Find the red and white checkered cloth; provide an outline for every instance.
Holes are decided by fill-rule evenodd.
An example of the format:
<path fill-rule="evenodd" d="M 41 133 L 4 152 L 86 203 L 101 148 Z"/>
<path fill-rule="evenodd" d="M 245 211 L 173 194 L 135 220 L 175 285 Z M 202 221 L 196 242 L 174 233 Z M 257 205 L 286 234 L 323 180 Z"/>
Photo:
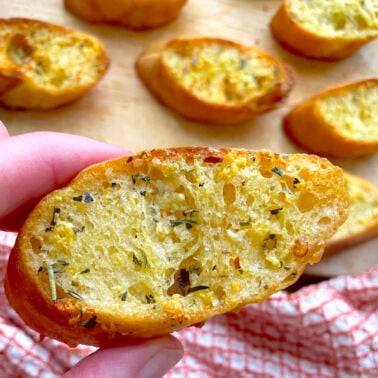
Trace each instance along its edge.
<path fill-rule="evenodd" d="M 166 375 L 170 378 L 215 377 L 372 377 L 378 377 L 378 265 L 367 272 L 354 276 L 340 277 L 304 288 L 292 295 L 281 291 L 262 303 L 246 306 L 237 314 L 229 314 L 215 317 L 202 328 L 188 328 L 175 335 L 184 343 L 185 355 L 182 361 Z M 21 321 L 8 305 L 2 288 L 0 294 L 0 377 L 34 377 L 43 378 L 58 377 L 79 360 L 95 349 L 88 347 L 80 347 L 72 349 L 58 342 L 47 338 L 39 343 L 39 335 L 24 326 Z M 14 240 L 15 234 L 0 233 L 0 278 L 3 279 L 8 255 Z"/>

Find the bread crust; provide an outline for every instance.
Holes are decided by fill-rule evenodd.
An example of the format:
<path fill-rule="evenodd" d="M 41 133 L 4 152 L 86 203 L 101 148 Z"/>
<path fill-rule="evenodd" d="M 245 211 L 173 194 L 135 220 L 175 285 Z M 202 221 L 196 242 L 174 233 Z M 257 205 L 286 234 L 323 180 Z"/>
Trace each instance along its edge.
<path fill-rule="evenodd" d="M 29 326 L 41 334 L 58 339 L 72 346 L 77 344 L 104 345 L 114 340 L 130 337 L 152 337 L 168 333 L 203 322 L 214 315 L 236 310 L 245 304 L 264 300 L 273 293 L 295 282 L 308 264 L 316 263 L 321 258 L 325 241 L 347 217 L 348 198 L 343 183 L 342 169 L 333 166 L 325 159 L 308 155 L 281 155 L 266 151 L 252 151 L 222 148 L 189 147 L 147 151 L 131 156 L 108 161 L 85 169 L 66 187 L 47 196 L 35 207 L 22 227 L 10 256 L 5 281 L 5 291 L 10 304 Z M 71 195 L 88 190 L 93 193 L 103 191 L 111 193 L 119 183 L 129 182 L 133 192 L 137 186 L 137 198 L 149 198 L 139 189 L 151 185 L 150 178 L 140 172 L 151 172 L 151 180 L 157 180 L 156 189 L 163 195 L 165 190 L 161 174 L 154 178 L 158 161 L 169 162 L 162 174 L 172 175 L 172 181 L 179 175 L 189 175 L 189 182 L 193 182 L 193 190 L 199 191 L 202 185 L 194 185 L 191 169 L 181 170 L 188 167 L 200 167 L 218 170 L 215 182 L 220 179 L 226 183 L 239 181 L 246 164 L 257 171 L 261 180 L 267 180 L 267 191 L 273 190 L 272 182 L 280 181 L 288 191 L 292 190 L 298 194 L 300 215 L 319 205 L 313 201 L 313 193 L 326 196 L 320 201 L 327 215 L 331 209 L 333 215 L 324 228 L 324 217 L 320 216 L 321 232 L 313 231 L 314 216 L 309 215 L 309 231 L 313 238 L 296 235 L 291 236 L 286 253 L 293 266 L 288 268 L 281 263 L 269 266 L 271 276 L 258 279 L 253 275 L 248 279 L 240 269 L 248 270 L 247 263 L 236 257 L 230 266 L 226 264 L 229 273 L 235 274 L 239 281 L 231 284 L 229 293 L 219 294 L 224 299 L 211 305 L 206 293 L 200 291 L 209 287 L 199 286 L 190 296 L 203 304 L 190 303 L 187 293 L 179 295 L 172 285 L 167 291 L 174 290 L 161 302 L 150 301 L 125 312 L 108 305 L 107 311 L 101 311 L 93 305 L 85 305 L 86 301 L 68 295 L 62 285 L 56 282 L 56 299 L 52 294 L 48 265 L 32 260 L 42 252 L 47 260 L 56 246 L 60 257 L 67 247 L 67 253 L 73 253 L 74 249 L 61 231 L 54 230 L 61 221 L 54 218 L 56 206 L 61 206 L 63 212 L 64 203 L 72 203 L 79 209 L 91 209 L 93 198 L 87 202 Z M 273 233 L 262 242 L 269 259 L 277 241 Z M 135 256 L 130 264 L 143 275 L 142 262 Z M 57 237 L 52 244 L 39 242 L 38 228 L 46 238 Z M 174 284 L 185 290 L 187 277 L 174 278 Z M 224 229 L 216 231 L 218 237 L 226 238 L 235 236 L 232 232 Z M 86 247 L 80 247 L 75 253 L 85 253 L 82 258 L 85 264 L 89 264 L 86 250 L 90 248 L 88 243 Z M 232 256 L 232 251 L 225 250 L 220 254 L 226 263 Z M 155 285 L 163 284 L 165 273 L 159 270 Z M 196 232 L 194 219 L 189 227 L 181 227 L 184 232 Z M 285 175 L 294 170 L 298 170 L 300 181 Z M 245 284 L 251 288 L 239 295 L 233 296 L 232 292 L 244 289 Z M 211 265 L 209 271 L 217 271 L 217 264 L 215 254 Z M 185 167 L 180 164 L 171 172 L 171 163 L 185 161 Z M 276 218 L 282 208 L 267 212 Z M 135 196 L 129 199 L 124 194 L 120 197 L 130 203 L 135 200 Z M 216 219 L 227 219 L 229 214 L 217 214 Z M 103 218 L 98 225 L 97 233 L 102 234 Z M 179 194 L 172 192 L 169 199 L 176 195 L 179 199 L 182 186 L 178 186 Z M 71 212 L 70 218 L 75 219 L 81 210 Z M 192 267 L 194 278 L 199 277 L 199 270 Z M 216 251 L 203 252 L 203 260 Z M 133 223 L 125 226 L 132 236 Z M 220 195 L 209 189 L 209 198 Z M 64 269 L 68 262 L 55 262 Z M 259 258 L 258 251 L 248 264 Z M 117 205 L 112 205 L 115 212 L 121 211 Z M 278 195 L 286 204 L 286 195 Z M 59 268 L 54 274 L 66 274 Z M 107 279 L 107 272 L 102 273 L 102 280 Z M 147 231 L 145 244 L 152 233 Z M 53 206 L 54 210 L 52 222 L 50 212 Z M 117 249 L 116 239 L 111 250 Z M 80 235 L 82 229 L 71 234 Z M 176 224 L 171 224 L 170 229 L 176 229 Z M 122 296 L 117 305 L 127 298 Z M 220 274 L 215 280 L 224 280 Z M 229 284 L 225 278 L 225 291 Z M 96 214 L 95 219 L 101 218 L 101 214 Z M 254 243 L 250 240 L 246 249 Z M 150 254 L 147 259 L 153 264 Z M 255 182 L 252 175 L 251 186 Z M 100 300 L 106 302 L 107 296 Z"/>
<path fill-rule="evenodd" d="M 303 25 L 296 21 L 291 10 L 291 0 L 285 0 L 281 5 L 273 17 L 270 23 L 270 28 L 272 33 L 276 40 L 282 44 L 286 49 L 295 54 L 310 58 L 322 60 L 341 60 L 351 55 L 363 46 L 374 39 L 378 36 L 378 30 L 370 35 L 344 36 L 325 36 L 307 29 Z"/>
<path fill-rule="evenodd" d="M 320 111 L 321 102 L 327 99 L 336 98 L 344 94 L 352 93 L 359 89 L 363 90 L 373 88 L 378 88 L 378 79 L 373 78 L 356 82 L 346 84 L 327 89 L 294 107 L 283 119 L 283 127 L 285 132 L 294 143 L 310 152 L 329 157 L 342 158 L 355 158 L 368 155 L 378 151 L 378 139 L 374 137 L 367 137 L 363 138 L 351 136 L 341 132 L 336 123 L 332 123 L 324 118 L 324 112 Z M 338 116 L 342 117 L 345 115 L 341 114 Z M 374 117 L 374 113 L 370 116 Z M 377 109 L 372 110 L 377 112 Z"/>
<path fill-rule="evenodd" d="M 65 0 L 64 3 L 66 9 L 76 16 L 93 23 L 104 23 L 118 25 L 137 30 L 143 30 L 160 27 L 172 21 L 177 18 L 182 8 L 187 2 L 187 0 L 162 0 L 158 1 L 152 0 L 138 0 L 134 1 L 126 0 L 84 0 L 80 1 L 72 0 Z"/>
<path fill-rule="evenodd" d="M 49 110 L 70 103 L 87 93 L 91 88 L 97 84 L 106 72 L 110 61 L 102 44 L 97 38 L 81 32 L 37 20 L 22 18 L 12 18 L 8 19 L 0 19 L 0 103 L 6 108 Z M 59 52 L 60 47 L 58 43 L 70 45 L 71 51 L 80 50 L 85 55 L 85 59 L 77 62 L 65 55 L 70 62 L 60 61 Z M 44 47 L 43 43 L 49 45 Z"/>
<path fill-rule="evenodd" d="M 291 70 L 278 59 L 260 50 L 243 46 L 235 42 L 220 38 L 202 37 L 195 37 L 191 38 L 179 38 L 158 42 L 145 49 L 136 60 L 136 69 L 139 76 L 147 87 L 162 103 L 171 108 L 184 117 L 196 121 L 214 124 L 235 124 L 247 121 L 278 106 L 288 95 L 294 84 L 294 78 Z M 225 49 L 236 49 L 245 54 L 252 51 L 270 63 L 272 67 L 272 76 L 276 75 L 276 80 L 274 86 L 261 93 L 250 93 L 242 100 L 231 103 L 210 100 L 199 96 L 190 89 L 185 87 L 173 74 L 166 61 L 165 53 L 170 50 L 184 51 L 196 48 L 202 48 L 207 45 L 218 45 Z"/>
<path fill-rule="evenodd" d="M 345 180 L 350 200 L 349 214 L 347 220 L 331 238 L 327 241 L 324 256 L 329 256 L 343 251 L 348 248 L 372 239 L 378 237 L 378 188 L 370 182 L 361 177 L 345 172 L 344 171 Z M 359 203 L 364 204 L 366 208 L 363 213 L 359 207 Z"/>

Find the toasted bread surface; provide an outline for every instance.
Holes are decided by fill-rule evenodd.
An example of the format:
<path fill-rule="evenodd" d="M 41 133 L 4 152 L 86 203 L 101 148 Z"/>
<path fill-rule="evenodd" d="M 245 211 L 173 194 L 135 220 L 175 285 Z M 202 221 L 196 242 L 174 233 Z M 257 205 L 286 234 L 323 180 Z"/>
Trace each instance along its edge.
<path fill-rule="evenodd" d="M 297 54 L 312 58 L 330 60 L 336 60 L 346 58 L 364 45 L 378 36 L 378 18 L 376 12 L 377 0 L 368 0 L 364 1 L 354 0 L 343 1 L 339 0 L 285 0 L 272 19 L 270 26 L 274 37 L 288 49 Z"/>
<path fill-rule="evenodd" d="M 109 64 L 109 60 L 102 44 L 98 39 L 87 34 L 37 20 L 15 18 L 11 19 L 0 19 L 0 103 L 9 108 L 36 109 L 51 109 L 71 102 L 82 96 L 100 80 L 105 73 Z"/>
<path fill-rule="evenodd" d="M 220 38 L 194 37 L 196 38 L 178 38 L 153 44 L 141 53 L 136 62 L 136 68 L 139 75 L 148 88 L 165 104 L 187 118 L 197 121 L 219 124 L 228 124 L 237 123 L 249 120 L 279 105 L 281 101 L 287 97 L 293 85 L 293 78 L 290 70 L 278 59 L 262 51 Z"/>
<path fill-rule="evenodd" d="M 261 301 L 296 281 L 307 264 L 315 263 L 321 258 L 325 242 L 347 218 L 348 199 L 342 170 L 320 157 L 302 154 L 281 155 L 270 152 L 196 147 L 154 150 L 98 164 L 83 171 L 69 185 L 46 196 L 34 209 L 23 226 L 9 260 L 5 283 L 6 294 L 10 303 L 28 325 L 41 333 L 72 345 L 80 344 L 103 345 L 112 340 L 124 337 L 150 337 L 165 334 L 206 320 L 214 315 L 236 310 L 245 304 Z"/>
<path fill-rule="evenodd" d="M 79 1 L 75 0 L 64 0 L 64 4 L 66 9 L 75 15 L 90 22 L 101 23 L 116 24 L 137 30 L 141 30 L 159 27 L 164 25 L 173 20 L 178 16 L 182 8 L 187 2 L 187 0 L 162 0 L 158 1 L 154 0 L 83 0 Z"/>
<path fill-rule="evenodd" d="M 328 89 L 296 106 L 284 119 L 284 129 L 289 137 L 297 144 L 311 152 L 330 157 L 345 158 L 354 158 L 371 154 L 378 151 L 378 79 L 370 79 L 347 84 Z"/>
<path fill-rule="evenodd" d="M 325 257 L 341 251 L 346 248 L 368 240 L 378 236 L 378 188 L 368 181 L 360 177 L 344 172 L 346 188 L 349 194 L 350 204 L 348 217 L 346 221 L 337 231 L 326 244 L 325 253 Z"/>

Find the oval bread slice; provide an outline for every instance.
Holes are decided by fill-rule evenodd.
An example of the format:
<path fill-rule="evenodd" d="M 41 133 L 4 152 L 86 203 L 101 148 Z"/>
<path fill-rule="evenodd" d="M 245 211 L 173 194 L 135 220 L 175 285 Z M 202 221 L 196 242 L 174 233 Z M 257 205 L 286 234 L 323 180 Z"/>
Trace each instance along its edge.
<path fill-rule="evenodd" d="M 374 238 L 378 236 L 378 188 L 368 181 L 360 177 L 344 172 L 346 188 L 349 194 L 350 204 L 348 217 L 346 221 L 337 231 L 326 244 L 325 253 L 325 257 L 341 251 L 346 248 Z"/>
<path fill-rule="evenodd" d="M 160 27 L 175 19 L 179 14 L 182 8 L 187 2 L 187 0 L 92 0 L 64 0 L 65 8 L 73 14 L 89 22 L 113 24 L 124 26 L 136 30 L 141 30 Z"/>
<path fill-rule="evenodd" d="M 10 108 L 33 109 L 45 110 L 55 108 L 73 101 L 82 96 L 100 80 L 108 68 L 109 60 L 102 44 L 98 39 L 87 34 L 44 22 L 28 19 L 12 18 L 10 19 L 0 19 L 0 104 Z"/>
<path fill-rule="evenodd" d="M 292 52 L 310 58 L 329 60 L 336 60 L 345 58 L 351 55 L 357 50 L 378 36 L 377 0 L 350 0 L 346 1 L 340 0 L 285 0 L 272 19 L 270 25 L 273 36 L 285 47 Z"/>
<path fill-rule="evenodd" d="M 277 106 L 283 99 L 287 97 L 293 85 L 293 78 L 287 67 L 276 58 L 262 51 L 227 40 L 217 38 L 198 37 L 194 38 L 181 38 L 155 43 L 141 53 L 136 62 L 136 67 L 138 74 L 150 91 L 164 103 L 186 118 L 197 121 L 218 124 L 232 124 L 249 120 Z"/>
<path fill-rule="evenodd" d="M 23 226 L 10 256 L 5 282 L 6 294 L 10 303 L 29 326 L 41 333 L 72 345 L 80 344 L 101 345 L 121 337 L 151 337 L 172 332 L 187 326 L 203 322 L 214 315 L 236 310 L 245 304 L 261 301 L 296 281 L 307 264 L 315 263 L 321 258 L 325 242 L 344 221 L 347 215 L 348 200 L 342 170 L 333 166 L 325 159 L 308 155 L 280 155 L 267 151 L 254 151 L 197 147 L 154 150 L 98 164 L 83 171 L 69 185 L 46 196 L 34 209 Z"/>
<path fill-rule="evenodd" d="M 354 158 L 375 153 L 378 149 L 378 79 L 370 79 L 347 84 L 328 89 L 296 106 L 284 119 L 283 126 L 286 133 L 294 142 L 308 151 L 325 156 L 341 158 Z"/>

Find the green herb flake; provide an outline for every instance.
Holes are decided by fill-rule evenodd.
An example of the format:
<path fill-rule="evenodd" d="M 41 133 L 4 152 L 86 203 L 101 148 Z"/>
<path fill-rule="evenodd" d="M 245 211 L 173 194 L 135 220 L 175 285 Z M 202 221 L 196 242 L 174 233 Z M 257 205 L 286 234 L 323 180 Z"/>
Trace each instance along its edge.
<path fill-rule="evenodd" d="M 209 286 L 203 285 L 199 285 L 194 287 L 189 288 L 188 293 L 191 293 L 202 290 L 206 290 L 209 289 Z"/>
<path fill-rule="evenodd" d="M 121 297 L 121 301 L 124 302 L 126 301 L 128 293 L 128 291 L 126 291 L 122 293 Z"/>
<path fill-rule="evenodd" d="M 68 266 L 70 264 L 64 260 L 57 260 L 56 262 L 52 264 L 54 267 L 58 265 L 64 266 Z"/>
<path fill-rule="evenodd" d="M 55 207 L 55 205 L 53 209 L 53 214 L 52 219 L 49 226 L 45 229 L 46 232 L 50 231 L 54 231 L 53 230 L 56 224 L 56 215 L 59 214 L 60 214 L 61 210 L 59 207 Z"/>
<path fill-rule="evenodd" d="M 74 298 L 78 300 L 82 301 L 85 299 L 82 296 L 75 292 L 70 290 L 67 290 L 66 293 L 67 294 Z"/>
<path fill-rule="evenodd" d="M 57 298 L 56 285 L 54 274 L 54 270 L 53 265 L 48 264 L 47 267 L 47 271 L 49 283 L 50 291 L 53 302 L 56 302 Z"/>
<path fill-rule="evenodd" d="M 247 65 L 247 62 L 245 58 L 241 58 L 243 59 L 240 59 L 239 64 L 239 68 L 242 69 Z"/>
<path fill-rule="evenodd" d="M 147 304 L 151 304 L 156 303 L 156 301 L 153 295 L 151 294 L 145 296 L 146 302 Z"/>
<path fill-rule="evenodd" d="M 134 264 L 140 266 L 141 268 L 142 264 L 142 261 L 137 257 L 135 253 L 131 254 L 133 255 L 132 260 Z"/>
<path fill-rule="evenodd" d="M 83 232 L 85 227 L 83 226 L 81 229 L 75 226 L 73 226 L 72 229 L 75 234 L 77 234 Z"/>
<path fill-rule="evenodd" d="M 140 252 L 142 255 L 144 266 L 148 268 L 149 267 L 150 267 L 147 257 L 146 252 L 145 254 L 144 250 L 140 250 Z"/>
<path fill-rule="evenodd" d="M 275 248 L 276 248 L 277 244 L 277 235 L 275 234 L 269 234 L 268 237 L 265 238 L 263 242 L 263 249 L 265 250 L 269 250 L 269 251 Z"/>
<path fill-rule="evenodd" d="M 196 220 L 192 218 L 184 218 L 186 219 L 182 219 L 170 220 L 170 226 L 173 227 L 177 227 L 177 226 L 185 224 L 187 228 L 192 228 L 192 225 L 197 224 L 199 224 L 200 223 Z"/>
<path fill-rule="evenodd" d="M 196 209 L 190 209 L 182 211 L 182 214 L 185 216 L 189 215 L 190 216 L 194 215 L 193 214 L 193 213 L 197 213 L 200 211 Z"/>
<path fill-rule="evenodd" d="M 136 173 L 138 174 L 132 175 L 132 180 L 133 184 L 136 184 L 136 182 L 138 179 L 143 181 L 147 183 L 148 183 L 152 180 L 151 179 L 148 175 L 145 175 L 141 173 Z"/>
<path fill-rule="evenodd" d="M 84 192 L 83 194 L 75 196 L 72 199 L 75 201 L 79 202 L 90 203 L 94 201 L 94 199 L 92 195 L 88 192 Z"/>
<path fill-rule="evenodd" d="M 67 272 L 63 269 L 55 269 L 53 270 L 54 274 L 60 273 L 64 273 Z"/>
<path fill-rule="evenodd" d="M 284 173 L 281 168 L 277 167 L 273 167 L 275 168 L 272 168 L 272 172 L 273 172 L 282 177 L 283 175 L 284 177 Z"/>
<path fill-rule="evenodd" d="M 87 268 L 85 269 L 78 274 L 85 274 L 90 272 L 90 268 Z"/>
<path fill-rule="evenodd" d="M 250 226 L 251 222 L 251 221 L 249 218 L 248 220 L 242 221 L 239 222 L 239 223 L 241 227 L 245 227 Z"/>

